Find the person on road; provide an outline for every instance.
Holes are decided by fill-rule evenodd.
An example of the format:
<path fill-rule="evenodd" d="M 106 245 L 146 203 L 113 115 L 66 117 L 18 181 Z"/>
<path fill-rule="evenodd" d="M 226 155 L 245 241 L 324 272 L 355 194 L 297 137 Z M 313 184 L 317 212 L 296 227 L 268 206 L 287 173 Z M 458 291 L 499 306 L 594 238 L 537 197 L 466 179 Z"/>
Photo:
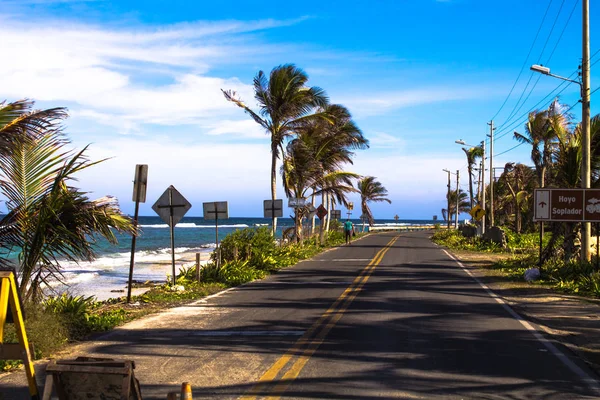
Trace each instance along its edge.
<path fill-rule="evenodd" d="M 353 223 L 348 219 L 344 224 L 344 228 L 345 234 L 346 244 L 349 244 L 351 241 L 352 236 L 353 232 Z"/>

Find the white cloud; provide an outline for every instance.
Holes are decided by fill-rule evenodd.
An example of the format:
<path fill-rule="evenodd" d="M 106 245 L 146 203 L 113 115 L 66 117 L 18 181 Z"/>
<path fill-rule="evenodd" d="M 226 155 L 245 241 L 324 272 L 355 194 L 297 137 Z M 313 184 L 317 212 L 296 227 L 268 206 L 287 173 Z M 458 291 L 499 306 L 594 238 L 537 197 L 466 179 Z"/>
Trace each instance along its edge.
<path fill-rule="evenodd" d="M 201 126 L 214 126 L 217 118 L 243 118 L 240 110 L 225 100 L 220 88 L 236 90 L 245 99 L 252 99 L 252 88 L 235 77 L 225 78 L 208 75 L 210 67 L 220 63 L 256 56 L 259 52 L 268 53 L 272 47 L 268 45 L 258 47 L 245 42 L 242 37 L 232 35 L 296 23 L 303 19 L 284 21 L 269 20 L 250 22 L 226 21 L 174 25 L 162 28 L 131 30 L 113 30 L 66 22 L 48 21 L 42 24 L 16 22 L 0 18 L 0 49 L 5 54 L 11 54 L 11 63 L 0 63 L 0 97 L 11 99 L 26 97 L 54 103 L 73 103 L 74 115 L 84 116 L 110 126 L 125 126 L 124 133 L 138 130 L 141 124 L 173 125 L 182 124 L 195 124 Z M 115 123 L 124 119 L 128 124 Z"/>
<path fill-rule="evenodd" d="M 481 86 L 473 87 L 457 87 L 440 85 L 432 87 L 423 87 L 389 92 L 377 93 L 366 96 L 362 95 L 357 97 L 351 95 L 344 98 L 342 103 L 352 110 L 357 118 L 385 114 L 391 111 L 403 108 L 441 102 L 466 100 L 489 97 L 490 93 L 489 90 L 482 90 Z"/>

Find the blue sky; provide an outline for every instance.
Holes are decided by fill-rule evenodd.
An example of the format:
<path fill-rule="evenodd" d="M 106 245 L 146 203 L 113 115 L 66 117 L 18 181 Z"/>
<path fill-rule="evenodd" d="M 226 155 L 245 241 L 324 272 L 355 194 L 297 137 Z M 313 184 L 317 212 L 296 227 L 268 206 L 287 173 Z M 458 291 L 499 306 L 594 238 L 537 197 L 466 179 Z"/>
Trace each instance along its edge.
<path fill-rule="evenodd" d="M 561 81 L 529 72 L 529 65 L 539 63 L 550 66 L 555 74 L 568 76 L 576 70 L 581 58 L 581 4 L 578 0 L 484 1 L 468 0 L 328 1 L 308 1 L 292 5 L 279 1 L 243 2 L 56 0 L 0 0 L 0 48 L 5 56 L 0 64 L 0 99 L 32 98 L 39 107 L 67 106 L 71 115 L 65 129 L 77 148 L 92 142 L 88 155 L 93 159 L 112 158 L 80 176 L 79 186 L 97 195 L 116 194 L 125 212 L 132 213 L 131 190 L 135 164 L 149 163 L 148 202 L 141 206 L 142 215 L 152 215 L 151 205 L 171 183 L 194 204 L 189 215 L 201 215 L 202 201 L 229 200 L 231 216 L 261 216 L 263 199 L 270 198 L 268 138 L 250 118 L 223 98 L 220 89 L 235 89 L 247 103 L 252 104 L 251 80 L 259 70 L 269 71 L 279 64 L 294 63 L 310 75 L 310 84 L 325 88 L 332 102 L 346 105 L 371 143 L 371 149 L 357 153 L 350 171 L 377 177 L 388 189 L 393 203 L 372 205 L 376 218 L 430 218 L 444 208 L 447 175 L 441 169 L 460 170 L 463 189 L 467 188 L 466 158 L 454 140 L 461 139 L 475 145 L 485 138 L 491 118 L 496 122 L 495 167 L 512 160 L 531 164 L 526 145 L 504 153 L 516 145 L 511 132 L 522 129 L 527 110 L 545 107 L 561 89 L 560 101 L 570 106 L 578 102 L 578 85 L 561 85 Z M 600 48 L 596 26 L 600 11 L 591 5 L 591 52 Z M 592 66 L 592 90 L 600 85 L 600 81 Z M 600 111 L 592 98 L 592 114 Z M 579 106 L 571 110 L 579 118 Z M 509 92 L 524 67 L 510 96 Z"/>

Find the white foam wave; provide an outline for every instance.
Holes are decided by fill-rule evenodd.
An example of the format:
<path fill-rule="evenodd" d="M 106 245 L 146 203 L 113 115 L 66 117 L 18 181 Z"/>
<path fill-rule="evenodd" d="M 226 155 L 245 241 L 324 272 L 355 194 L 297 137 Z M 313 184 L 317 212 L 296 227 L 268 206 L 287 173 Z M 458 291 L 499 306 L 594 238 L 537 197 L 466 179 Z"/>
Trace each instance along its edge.
<path fill-rule="evenodd" d="M 215 228 L 215 225 L 198 225 L 194 223 L 180 223 L 175 226 L 177 228 Z M 146 228 L 159 228 L 163 229 L 165 228 L 169 228 L 169 224 L 154 224 L 150 225 L 140 224 L 139 227 Z M 223 225 L 219 224 L 219 228 L 246 228 L 250 226 L 246 224 L 241 224 Z M 265 226 L 269 224 L 256 224 L 256 226 Z"/>

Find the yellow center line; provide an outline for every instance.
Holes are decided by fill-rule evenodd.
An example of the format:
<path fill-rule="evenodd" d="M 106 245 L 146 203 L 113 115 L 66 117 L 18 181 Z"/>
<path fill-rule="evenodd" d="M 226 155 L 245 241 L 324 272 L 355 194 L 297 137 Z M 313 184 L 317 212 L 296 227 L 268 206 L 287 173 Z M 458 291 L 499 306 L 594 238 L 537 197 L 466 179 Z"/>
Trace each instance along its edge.
<path fill-rule="evenodd" d="M 381 261 L 395 240 L 392 240 L 383 250 L 376 261 L 370 266 L 369 273 L 364 276 L 360 284 L 354 289 L 352 294 L 348 297 L 342 306 L 333 316 L 328 323 L 313 340 L 310 345 L 286 373 L 282 378 L 280 383 L 276 385 L 272 392 L 276 396 L 270 396 L 266 398 L 269 400 L 277 400 L 286 391 L 289 386 L 298 376 L 306 364 L 322 343 L 329 332 L 341 318 L 367 282 L 375 268 Z"/>
<path fill-rule="evenodd" d="M 371 261 L 359 274 L 354 280 L 352 284 L 340 295 L 332 305 L 306 332 L 294 345 L 265 372 L 254 386 L 240 399 L 245 400 L 252 400 L 256 399 L 258 394 L 262 392 L 265 384 L 275 380 L 277 376 L 294 356 L 300 354 L 301 349 L 308 346 L 301 355 L 299 359 L 292 367 L 284 377 L 284 379 L 288 379 L 291 370 L 298 370 L 294 377 L 295 378 L 309 358 L 319 346 L 327 334 L 340 318 L 366 282 L 374 269 L 381 261 L 384 255 L 399 237 L 394 237 L 382 249 L 377 252 L 375 256 Z M 329 321 L 321 332 L 315 337 L 311 339 L 313 335 L 329 318 Z M 305 358 L 307 359 L 302 363 L 298 363 Z M 273 390 L 278 390 L 280 384 Z M 337 308 L 343 303 L 341 307 Z"/>

